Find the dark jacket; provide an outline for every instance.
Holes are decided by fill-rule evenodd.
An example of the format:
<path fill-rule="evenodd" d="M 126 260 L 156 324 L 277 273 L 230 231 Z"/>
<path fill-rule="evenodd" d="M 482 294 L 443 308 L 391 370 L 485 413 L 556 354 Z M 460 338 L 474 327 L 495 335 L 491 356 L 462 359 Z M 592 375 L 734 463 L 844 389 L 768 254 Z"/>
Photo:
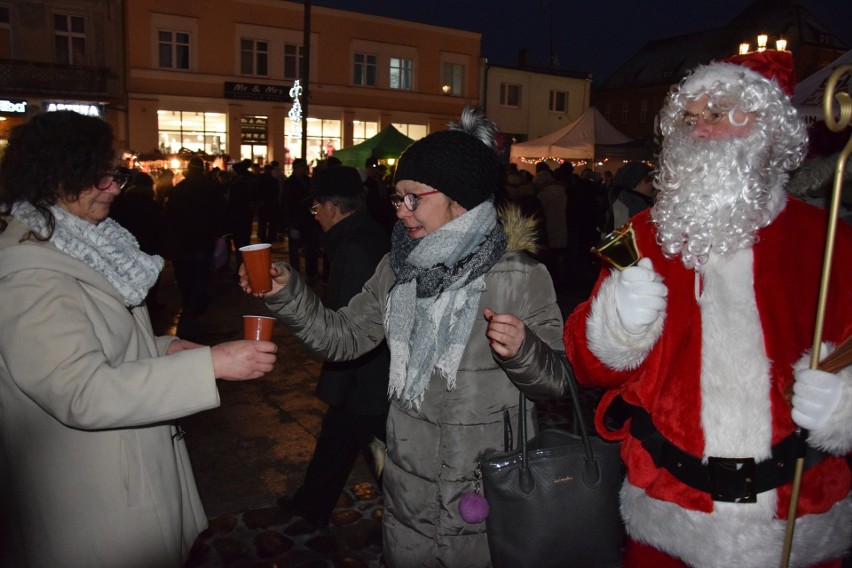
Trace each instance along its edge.
<path fill-rule="evenodd" d="M 364 284 L 373 274 L 382 257 L 390 251 L 390 236 L 364 211 L 356 211 L 330 228 L 320 239 L 331 261 L 327 294 L 325 304 L 332 309 L 338 309 L 346 305 L 353 296 L 360 292 Z M 387 411 L 389 403 L 387 396 L 390 354 L 386 343 L 382 342 L 377 348 L 354 360 L 342 362 L 325 362 L 318 381 L 317 396 L 329 405 L 340 407 L 349 413 L 361 415 L 370 414 L 374 415 L 383 414 Z"/>
<path fill-rule="evenodd" d="M 212 255 L 216 239 L 224 233 L 224 204 L 221 199 L 220 194 L 214 182 L 201 173 L 189 171 L 186 178 L 176 185 L 165 207 L 166 217 L 170 238 L 170 248 L 176 256 L 199 253 Z"/>

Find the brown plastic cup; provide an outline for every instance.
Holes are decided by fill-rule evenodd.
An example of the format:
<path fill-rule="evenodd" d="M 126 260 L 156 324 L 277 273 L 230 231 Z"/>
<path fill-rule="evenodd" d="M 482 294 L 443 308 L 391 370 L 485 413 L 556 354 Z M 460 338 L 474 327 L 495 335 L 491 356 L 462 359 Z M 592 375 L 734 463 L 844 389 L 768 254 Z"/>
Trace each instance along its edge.
<path fill-rule="evenodd" d="M 257 293 L 269 292 L 272 288 L 272 283 L 270 271 L 271 267 L 271 244 L 265 243 L 245 246 L 239 248 L 246 271 L 247 276 L 252 292 Z"/>
<path fill-rule="evenodd" d="M 244 339 L 249 340 L 260 340 L 271 341 L 275 321 L 274 317 L 251 315 L 243 315 L 244 329 Z"/>

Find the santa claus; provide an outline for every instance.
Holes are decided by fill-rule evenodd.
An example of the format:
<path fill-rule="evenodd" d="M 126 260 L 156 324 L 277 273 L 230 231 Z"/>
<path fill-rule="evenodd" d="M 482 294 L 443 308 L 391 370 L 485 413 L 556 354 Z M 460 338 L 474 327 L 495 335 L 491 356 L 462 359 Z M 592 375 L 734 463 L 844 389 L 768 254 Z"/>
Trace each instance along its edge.
<path fill-rule="evenodd" d="M 565 345 L 579 381 L 607 389 L 595 416 L 602 437 L 622 441 L 622 457 L 628 470 L 620 501 L 629 539 L 624 566 L 773 567 L 781 562 L 796 454 L 797 428 L 807 429 L 807 447 L 790 566 L 838 566 L 852 539 L 852 502 L 849 467 L 844 457 L 852 450 L 852 367 L 833 373 L 808 369 L 827 223 L 826 212 L 787 196 L 783 187 L 804 158 L 807 141 L 806 127 L 787 97 L 792 91 L 792 58 L 789 53 L 767 51 L 698 67 L 671 90 L 658 119 L 663 142 L 655 184 L 659 190 L 655 206 L 631 219 L 642 261 L 622 272 L 603 269 L 591 298 L 572 313 L 565 325 Z M 842 222 L 837 235 L 821 356 L 852 333 L 852 229 Z M 627 419 L 618 424 L 612 418 L 616 407 L 627 410 Z"/>

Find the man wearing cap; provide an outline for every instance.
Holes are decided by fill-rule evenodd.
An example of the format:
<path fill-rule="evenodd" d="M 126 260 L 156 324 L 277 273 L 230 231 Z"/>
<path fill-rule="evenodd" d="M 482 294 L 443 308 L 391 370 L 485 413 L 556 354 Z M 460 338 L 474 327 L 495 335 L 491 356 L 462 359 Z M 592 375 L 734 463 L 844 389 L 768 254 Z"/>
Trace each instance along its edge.
<path fill-rule="evenodd" d="M 302 484 L 291 500 L 286 497 L 279 499 L 280 506 L 319 526 L 325 526 L 360 452 L 368 447 L 373 439 L 385 440 L 385 424 L 389 402 L 387 398 L 388 374 L 390 355 L 386 344 L 382 342 L 378 347 L 352 361 L 324 363 L 317 385 L 317 396 L 328 405 L 314 452 Z M 312 203 L 311 211 L 323 232 L 320 239 L 331 262 L 325 305 L 335 310 L 344 306 L 359 292 L 382 258 L 390 249 L 390 237 L 366 213 L 364 189 L 358 171 L 345 165 L 322 168 L 313 177 L 309 198 Z"/>
<path fill-rule="evenodd" d="M 608 389 L 596 411 L 597 428 L 605 438 L 620 440 L 627 474 L 622 493 L 622 512 L 629 537 L 624 566 L 769 567 L 781 563 L 796 452 L 796 428 L 806 429 L 807 445 L 790 566 L 838 567 L 852 536 L 852 506 L 849 468 L 844 458 L 852 449 L 852 367 L 833 373 L 808 369 L 827 223 L 826 213 L 784 194 L 790 171 L 801 165 L 807 142 L 806 127 L 789 100 L 793 79 L 791 53 L 766 51 L 698 67 L 671 91 L 659 115 L 663 138 L 655 205 L 632 220 L 642 261 L 622 272 L 603 269 L 592 297 L 569 316 L 564 335 L 568 354 L 581 381 Z M 839 226 L 821 352 L 823 356 L 852 333 L 852 290 L 851 286 L 852 229 Z M 613 414 L 616 407 L 627 411 L 623 425 Z"/>

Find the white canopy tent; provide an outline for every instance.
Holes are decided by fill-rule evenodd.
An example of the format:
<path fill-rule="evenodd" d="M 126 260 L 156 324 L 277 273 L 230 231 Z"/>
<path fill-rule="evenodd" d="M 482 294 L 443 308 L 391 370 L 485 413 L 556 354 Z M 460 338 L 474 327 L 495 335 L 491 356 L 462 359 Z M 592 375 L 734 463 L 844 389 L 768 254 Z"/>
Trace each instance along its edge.
<path fill-rule="evenodd" d="M 792 100 L 794 105 L 809 125 L 824 120 L 823 100 L 827 81 L 834 70 L 841 66 L 852 65 L 852 51 L 851 49 L 825 67 L 799 82 L 796 86 Z M 848 73 L 841 76 L 835 92 L 850 91 L 852 80 Z"/>
<path fill-rule="evenodd" d="M 650 152 L 645 142 L 632 140 L 612 126 L 595 107 L 591 107 L 578 119 L 554 132 L 536 139 L 513 144 L 510 151 L 510 159 L 514 162 L 525 160 L 542 160 L 550 158 L 577 161 L 589 161 L 606 158 L 616 158 L 630 160 L 641 160 L 650 158 Z"/>

